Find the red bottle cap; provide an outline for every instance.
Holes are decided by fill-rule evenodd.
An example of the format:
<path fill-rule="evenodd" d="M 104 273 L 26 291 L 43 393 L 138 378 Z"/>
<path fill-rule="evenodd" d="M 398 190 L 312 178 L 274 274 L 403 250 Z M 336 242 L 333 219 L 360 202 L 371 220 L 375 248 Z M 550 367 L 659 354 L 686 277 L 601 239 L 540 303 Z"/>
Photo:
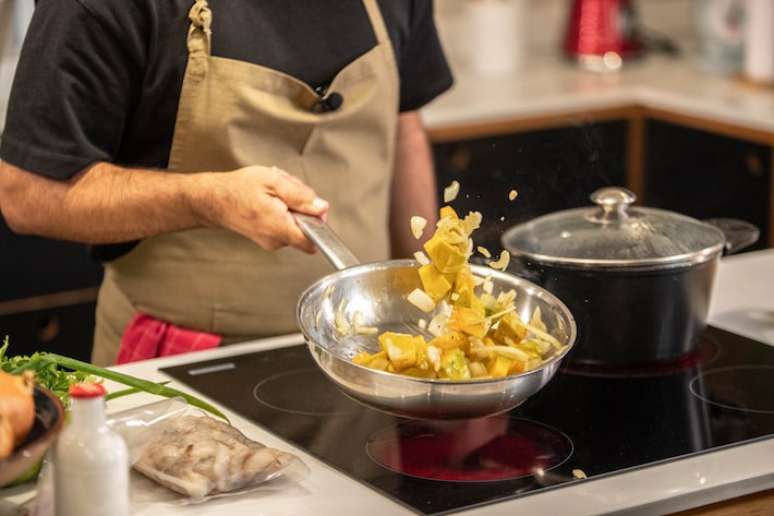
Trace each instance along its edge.
<path fill-rule="evenodd" d="M 70 386 L 69 393 L 72 398 L 83 399 L 102 397 L 106 395 L 106 390 L 102 384 L 85 382 L 76 384 Z"/>

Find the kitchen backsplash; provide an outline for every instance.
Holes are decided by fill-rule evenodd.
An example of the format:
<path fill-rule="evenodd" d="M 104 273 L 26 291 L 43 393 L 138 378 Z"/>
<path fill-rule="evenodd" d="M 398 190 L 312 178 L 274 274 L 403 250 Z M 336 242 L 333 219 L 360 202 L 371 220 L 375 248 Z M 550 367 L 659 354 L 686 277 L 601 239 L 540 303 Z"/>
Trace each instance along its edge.
<path fill-rule="evenodd" d="M 572 0 L 501 0 L 510 2 L 523 3 L 524 51 L 526 58 L 556 54 L 559 50 Z M 696 34 L 693 11 L 695 0 L 640 0 L 635 2 L 642 22 L 645 27 L 676 42 L 681 48 L 690 52 L 696 48 Z M 442 40 L 453 66 L 465 63 L 467 49 L 465 40 L 461 35 L 465 33 L 468 17 L 464 16 L 466 7 L 477 0 L 435 0 L 436 18 Z"/>
<path fill-rule="evenodd" d="M 556 54 L 561 40 L 571 0 L 505 0 L 524 3 L 524 58 Z M 32 2 L 23 0 L 0 0 L 0 28 L 10 27 L 10 30 L 0 30 L 0 48 L 0 75 L 0 133 L 4 124 L 8 94 L 22 36 L 20 32 L 25 25 L 31 9 Z M 676 41 L 682 48 L 690 50 L 694 47 L 695 33 L 692 11 L 693 0 L 640 0 L 637 4 L 644 24 L 648 29 L 656 31 Z M 466 60 L 465 21 L 465 5 L 474 0 L 436 0 L 437 21 L 443 42 L 453 66 L 460 66 Z"/>

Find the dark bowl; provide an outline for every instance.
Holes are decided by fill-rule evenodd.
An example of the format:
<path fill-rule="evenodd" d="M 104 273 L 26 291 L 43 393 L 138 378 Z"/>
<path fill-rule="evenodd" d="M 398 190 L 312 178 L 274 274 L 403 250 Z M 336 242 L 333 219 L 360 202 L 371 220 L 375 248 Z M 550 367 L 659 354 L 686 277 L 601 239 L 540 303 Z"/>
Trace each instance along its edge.
<path fill-rule="evenodd" d="M 14 450 L 13 454 L 0 462 L 0 487 L 9 485 L 34 468 L 40 461 L 62 428 L 64 420 L 64 410 L 60 400 L 49 390 L 36 385 L 34 391 L 35 413 L 35 422 L 29 434 L 22 444 Z"/>

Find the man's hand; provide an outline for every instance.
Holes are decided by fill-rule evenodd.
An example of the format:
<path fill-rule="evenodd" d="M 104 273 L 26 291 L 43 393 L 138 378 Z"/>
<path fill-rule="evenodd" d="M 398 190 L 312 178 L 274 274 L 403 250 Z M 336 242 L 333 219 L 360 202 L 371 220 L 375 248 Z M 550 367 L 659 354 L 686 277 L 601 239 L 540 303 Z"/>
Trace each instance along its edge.
<path fill-rule="evenodd" d="M 266 249 L 273 250 L 286 244 L 313 253 L 314 247 L 303 235 L 291 216 L 291 210 L 325 218 L 329 203 L 317 198 L 313 190 L 294 177 L 275 168 L 253 166 L 230 172 L 192 173 L 123 168 L 109 163 L 97 163 L 67 181 L 59 181 L 37 175 L 0 161 L 0 209 L 10 227 L 17 232 L 92 244 L 124 242 L 169 232 L 205 226 L 222 227 L 242 234 Z"/>
<path fill-rule="evenodd" d="M 193 196 L 196 210 L 201 214 L 206 225 L 224 227 L 249 238 L 266 250 L 275 250 L 288 245 L 310 253 L 315 252 L 315 247 L 303 234 L 295 222 L 290 212 L 294 211 L 324 218 L 329 206 L 327 201 L 320 199 L 312 189 L 294 176 L 274 167 L 251 166 L 231 172 L 204 174 L 196 178 L 199 186 Z"/>

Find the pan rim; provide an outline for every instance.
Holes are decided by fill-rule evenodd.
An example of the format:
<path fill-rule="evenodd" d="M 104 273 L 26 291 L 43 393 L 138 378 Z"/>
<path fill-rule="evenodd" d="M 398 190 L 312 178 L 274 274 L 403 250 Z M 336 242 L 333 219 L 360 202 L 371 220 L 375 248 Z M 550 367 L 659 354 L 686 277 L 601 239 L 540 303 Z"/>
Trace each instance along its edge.
<path fill-rule="evenodd" d="M 302 322 L 302 310 L 305 300 L 315 291 L 326 288 L 334 280 L 358 274 L 364 269 L 373 271 L 401 267 L 419 268 L 420 264 L 414 259 L 398 259 L 378 262 L 364 263 L 333 272 L 319 279 L 302 292 L 297 303 L 296 312 L 297 324 L 308 346 L 320 349 L 335 359 L 356 368 L 383 378 L 396 379 L 414 384 L 453 386 L 478 385 L 505 383 L 538 374 L 553 365 L 561 362 L 574 346 L 577 339 L 577 326 L 574 316 L 565 303 L 555 295 L 544 288 L 520 276 L 500 271 L 485 266 L 470 264 L 472 272 L 478 271 L 479 275 L 497 277 L 509 282 L 514 279 L 530 288 L 535 290 L 538 296 L 558 307 L 565 317 L 568 325 L 567 344 L 556 354 L 534 369 L 525 372 L 502 377 L 465 380 L 432 379 L 420 378 L 367 368 L 342 357 L 315 340 Z M 316 355 L 312 353 L 316 364 L 323 369 L 318 362 Z"/>

